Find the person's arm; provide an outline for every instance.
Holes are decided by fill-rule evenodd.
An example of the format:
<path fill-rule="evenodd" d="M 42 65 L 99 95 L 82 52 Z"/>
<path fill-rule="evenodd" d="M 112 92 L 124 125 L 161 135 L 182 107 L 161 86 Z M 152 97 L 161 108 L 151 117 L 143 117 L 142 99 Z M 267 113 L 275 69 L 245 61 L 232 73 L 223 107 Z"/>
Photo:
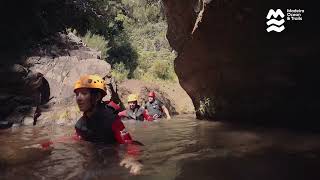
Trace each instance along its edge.
<path fill-rule="evenodd" d="M 120 163 L 120 166 L 123 166 L 130 169 L 130 173 L 135 174 L 139 174 L 143 165 L 137 160 L 138 156 L 139 158 L 140 150 L 138 146 L 134 144 L 134 142 L 131 137 L 128 131 L 126 130 L 124 125 L 118 116 L 112 126 L 112 129 L 115 135 L 115 137 L 118 143 L 121 144 L 127 144 L 127 152 L 123 159 Z"/>
<path fill-rule="evenodd" d="M 171 119 L 171 117 L 167 108 L 163 105 L 161 107 L 163 111 L 166 115 L 167 120 L 168 119 Z"/>
<path fill-rule="evenodd" d="M 53 148 L 51 147 L 58 143 L 70 143 L 74 142 L 79 141 L 82 139 L 80 135 L 76 132 L 76 133 L 70 136 L 62 136 L 52 140 L 48 140 L 40 143 L 38 144 L 31 145 L 30 147 L 42 148 L 43 150 L 47 150 L 51 148 Z"/>
<path fill-rule="evenodd" d="M 108 106 L 112 107 L 114 110 L 119 112 L 121 108 L 119 105 L 112 101 L 109 101 L 108 104 Z"/>
<path fill-rule="evenodd" d="M 153 121 L 154 120 L 152 116 L 149 115 L 147 110 L 145 109 L 143 113 L 144 120 L 147 121 Z"/>
<path fill-rule="evenodd" d="M 115 121 L 113 122 L 112 126 L 112 130 L 116 139 L 119 144 L 131 143 L 132 141 L 132 139 L 129 133 L 125 128 L 125 127 L 120 118 L 120 116 L 117 116 Z"/>
<path fill-rule="evenodd" d="M 127 117 L 127 113 L 126 110 L 124 110 L 120 112 L 119 111 L 118 115 L 120 118 L 125 117 Z"/>

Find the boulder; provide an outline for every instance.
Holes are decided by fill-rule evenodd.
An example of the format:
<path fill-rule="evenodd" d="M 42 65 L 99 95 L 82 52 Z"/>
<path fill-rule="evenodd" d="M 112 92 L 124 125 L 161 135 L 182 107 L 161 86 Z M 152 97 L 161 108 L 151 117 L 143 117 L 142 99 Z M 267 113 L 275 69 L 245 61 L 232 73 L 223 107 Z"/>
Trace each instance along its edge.
<path fill-rule="evenodd" d="M 50 89 L 48 89 L 48 84 L 46 84 L 46 81 L 42 74 L 38 72 L 34 72 L 18 64 L 10 65 L 1 66 L 0 71 L 0 77 L 2 85 L 0 89 L 0 118 L 1 124 L 7 124 L 20 123 L 23 121 L 24 117 L 28 115 L 33 111 L 33 107 L 48 102 L 50 94 Z M 42 97 L 39 95 L 42 94 Z"/>
<path fill-rule="evenodd" d="M 101 56 L 101 52 L 89 48 L 78 38 L 72 34 L 57 33 L 56 35 L 43 39 L 42 43 L 32 49 L 31 54 L 23 60 L 21 64 L 12 64 L 8 63 L 0 65 L 0 78 L 1 82 L 0 95 L 0 127 L 6 128 L 11 126 L 14 122 L 20 124 L 25 120 L 24 125 L 30 125 L 37 107 L 42 110 L 42 114 L 39 118 L 42 124 L 56 120 L 62 119 L 70 120 L 81 115 L 75 106 L 73 89 L 75 81 L 82 75 L 89 74 L 97 74 L 104 77 L 110 74 L 111 67 L 106 61 L 99 59 Z"/>
<path fill-rule="evenodd" d="M 110 73 L 111 67 L 108 63 L 102 60 L 98 59 L 84 59 L 80 60 L 75 56 L 61 56 L 56 58 L 46 57 L 29 57 L 25 63 L 29 66 L 31 70 L 39 72 L 43 75 L 48 82 L 50 86 L 51 96 L 53 97 L 52 102 L 66 103 L 72 99 L 73 100 L 74 95 L 73 91 L 74 83 L 78 80 L 81 75 L 90 74 L 97 74 L 104 77 Z"/>

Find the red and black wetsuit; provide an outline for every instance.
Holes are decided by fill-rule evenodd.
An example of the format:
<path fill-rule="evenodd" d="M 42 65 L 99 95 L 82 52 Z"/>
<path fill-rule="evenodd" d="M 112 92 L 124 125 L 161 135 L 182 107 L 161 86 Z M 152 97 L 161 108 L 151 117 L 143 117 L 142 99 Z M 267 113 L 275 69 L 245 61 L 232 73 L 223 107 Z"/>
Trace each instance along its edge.
<path fill-rule="evenodd" d="M 112 107 L 115 111 L 117 114 L 121 108 L 119 105 L 114 102 L 110 100 L 108 101 L 103 101 L 104 104 L 110 106 L 108 107 Z"/>
<path fill-rule="evenodd" d="M 81 137 L 81 139 L 88 141 L 95 142 L 102 142 L 110 144 L 117 143 L 123 144 L 126 143 L 131 143 L 132 139 L 130 135 L 126 130 L 125 127 L 121 121 L 120 118 L 115 112 L 113 108 L 109 106 L 102 103 L 97 107 L 95 111 L 91 116 L 92 117 L 83 116 L 78 120 L 75 126 L 76 131 L 77 135 Z"/>

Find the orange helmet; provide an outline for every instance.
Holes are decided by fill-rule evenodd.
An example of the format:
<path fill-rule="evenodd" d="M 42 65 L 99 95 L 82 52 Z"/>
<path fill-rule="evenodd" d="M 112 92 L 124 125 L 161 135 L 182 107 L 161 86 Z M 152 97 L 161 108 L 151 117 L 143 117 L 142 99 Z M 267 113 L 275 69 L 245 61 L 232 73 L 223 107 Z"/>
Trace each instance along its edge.
<path fill-rule="evenodd" d="M 78 81 L 77 80 L 74 86 L 74 93 L 77 89 L 81 88 L 85 88 L 96 89 L 100 90 L 103 94 L 104 97 L 107 94 L 106 91 L 105 81 L 98 75 L 84 75 L 83 77 L 82 75 Z"/>
<path fill-rule="evenodd" d="M 156 92 L 153 91 L 149 92 L 148 97 L 155 97 L 155 93 Z"/>

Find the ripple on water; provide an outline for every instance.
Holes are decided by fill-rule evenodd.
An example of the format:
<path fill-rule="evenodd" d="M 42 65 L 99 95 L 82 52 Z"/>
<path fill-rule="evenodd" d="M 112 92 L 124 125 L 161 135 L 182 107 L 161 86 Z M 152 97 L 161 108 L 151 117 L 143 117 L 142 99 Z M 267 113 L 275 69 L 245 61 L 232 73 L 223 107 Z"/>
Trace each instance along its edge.
<path fill-rule="evenodd" d="M 317 170 L 320 165 L 320 148 L 319 135 L 303 135 L 290 132 L 267 130 L 267 129 L 235 127 L 221 123 L 194 120 L 193 116 L 176 116 L 171 121 L 163 120 L 154 123 L 146 122 L 125 122 L 126 127 L 135 139 L 146 145 L 141 148 L 142 153 L 140 157 L 144 165 L 141 176 L 130 176 L 125 168 L 119 166 L 120 159 L 125 152 L 125 148 L 113 146 L 103 146 L 85 142 L 70 143 L 72 142 L 56 143 L 53 148 L 45 151 L 37 148 L 24 148 L 52 139 L 73 134 L 73 126 L 23 127 L 12 130 L 0 131 L 0 169 L 0 179 L 147 179 L 226 179 L 320 179 Z M 307 172 L 302 176 L 303 171 Z"/>

